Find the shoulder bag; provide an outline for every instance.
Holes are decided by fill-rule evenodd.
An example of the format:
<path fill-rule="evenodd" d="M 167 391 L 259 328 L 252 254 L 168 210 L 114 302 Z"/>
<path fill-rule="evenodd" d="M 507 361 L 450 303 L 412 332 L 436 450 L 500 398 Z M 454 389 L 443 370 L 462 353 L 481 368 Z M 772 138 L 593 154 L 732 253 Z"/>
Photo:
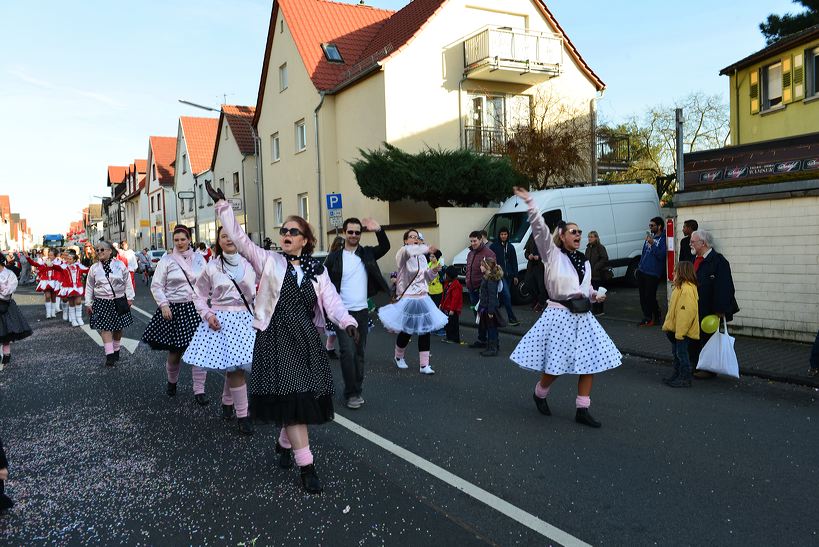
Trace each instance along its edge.
<path fill-rule="evenodd" d="M 115 307 L 117 314 L 121 317 L 127 315 L 130 311 L 130 307 L 127 301 L 126 296 L 117 297 L 108 273 L 106 273 L 105 276 L 108 282 L 113 294 Z"/>
<path fill-rule="evenodd" d="M 423 271 L 421 267 L 420 258 L 419 260 L 419 268 L 418 273 L 413 279 L 405 288 L 400 295 L 391 298 L 391 303 L 396 303 L 401 300 L 401 299 L 409 288 L 416 282 L 421 275 L 423 275 Z M 400 270 L 399 275 L 400 277 Z"/>

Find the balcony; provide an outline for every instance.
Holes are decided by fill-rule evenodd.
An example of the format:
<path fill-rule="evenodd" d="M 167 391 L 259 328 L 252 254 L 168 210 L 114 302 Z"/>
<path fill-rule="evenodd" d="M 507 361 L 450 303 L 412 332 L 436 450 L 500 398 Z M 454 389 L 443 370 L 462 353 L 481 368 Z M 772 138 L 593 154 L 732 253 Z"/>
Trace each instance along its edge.
<path fill-rule="evenodd" d="M 464 126 L 465 148 L 482 154 L 501 155 L 505 154 L 506 148 L 506 144 L 510 135 L 509 131 L 503 128 L 490 128 L 475 126 Z"/>
<path fill-rule="evenodd" d="M 464 52 L 464 74 L 467 78 L 474 79 L 533 85 L 541 83 L 560 74 L 563 62 L 563 38 L 555 34 L 520 30 L 513 30 L 507 27 L 486 27 L 463 40 Z"/>
<path fill-rule="evenodd" d="M 626 171 L 632 162 L 629 136 L 624 134 L 600 133 L 597 137 L 597 151 L 598 171 L 601 173 L 622 171 Z"/>

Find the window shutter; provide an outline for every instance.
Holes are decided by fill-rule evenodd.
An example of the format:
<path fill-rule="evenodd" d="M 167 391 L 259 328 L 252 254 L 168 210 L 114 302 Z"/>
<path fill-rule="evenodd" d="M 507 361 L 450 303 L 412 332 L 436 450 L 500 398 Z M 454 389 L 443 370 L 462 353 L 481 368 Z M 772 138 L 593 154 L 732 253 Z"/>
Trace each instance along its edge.
<path fill-rule="evenodd" d="M 790 56 L 782 59 L 782 102 L 785 104 L 792 102 L 793 98 L 792 79 L 792 65 Z"/>
<path fill-rule="evenodd" d="M 750 72 L 750 109 L 752 114 L 758 113 L 760 108 L 759 95 L 759 70 L 755 70 Z"/>
<path fill-rule="evenodd" d="M 801 99 L 804 97 L 804 71 L 803 54 L 798 54 L 793 56 L 793 96 L 794 100 Z"/>

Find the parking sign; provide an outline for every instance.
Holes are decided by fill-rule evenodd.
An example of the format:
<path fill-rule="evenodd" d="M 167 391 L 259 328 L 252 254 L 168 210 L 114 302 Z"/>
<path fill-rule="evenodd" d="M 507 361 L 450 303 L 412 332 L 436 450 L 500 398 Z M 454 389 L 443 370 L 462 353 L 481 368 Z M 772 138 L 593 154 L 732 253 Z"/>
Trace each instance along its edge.
<path fill-rule="evenodd" d="M 342 209 L 342 196 L 339 192 L 334 194 L 326 194 L 327 209 L 329 210 Z"/>

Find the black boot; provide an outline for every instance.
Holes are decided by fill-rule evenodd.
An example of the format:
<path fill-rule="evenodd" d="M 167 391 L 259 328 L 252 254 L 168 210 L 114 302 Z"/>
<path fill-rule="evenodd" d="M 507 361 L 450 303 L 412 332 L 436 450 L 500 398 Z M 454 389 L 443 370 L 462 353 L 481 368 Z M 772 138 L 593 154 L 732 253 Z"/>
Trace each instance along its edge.
<path fill-rule="evenodd" d="M 590 414 L 588 408 L 579 408 L 576 410 L 576 414 L 575 421 L 578 423 L 589 426 L 595 428 L 600 428 L 602 424 L 594 419 Z"/>
<path fill-rule="evenodd" d="M 485 348 L 487 347 L 487 343 L 486 341 L 476 340 L 476 341 L 469 345 L 469 347 L 474 349 L 481 348 Z"/>
<path fill-rule="evenodd" d="M 680 368 L 679 372 L 678 377 L 666 383 L 669 387 L 678 388 L 690 388 L 692 384 L 692 378 L 690 366 L 686 368 Z"/>
<path fill-rule="evenodd" d="M 115 354 L 106 354 L 105 366 L 110 367 L 115 367 L 116 365 L 116 359 L 114 355 Z"/>
<path fill-rule="evenodd" d="M 288 469 L 293 467 L 292 449 L 282 447 L 277 440 L 275 449 L 277 454 L 279 454 L 278 466 L 283 469 Z"/>
<path fill-rule="evenodd" d="M 663 383 L 668 384 L 676 380 L 680 376 L 679 363 L 675 357 L 673 365 L 673 373 L 668 377 L 662 379 Z"/>
<path fill-rule="evenodd" d="M 195 402 L 201 406 L 207 406 L 210 402 L 207 398 L 205 394 L 196 394 L 195 397 Z"/>
<path fill-rule="evenodd" d="M 175 383 L 168 382 L 166 392 L 169 397 L 173 397 L 176 395 L 177 391 L 177 384 Z"/>
<path fill-rule="evenodd" d="M 335 350 L 336 349 L 328 349 L 327 352 L 328 358 L 333 360 L 337 360 L 340 358 Z"/>
<path fill-rule="evenodd" d="M 4 354 L 2 357 L 2 361 L 1 361 L 3 365 L 9 364 L 11 359 L 11 355 L 9 354 Z"/>
<path fill-rule="evenodd" d="M 485 351 L 480 352 L 480 355 L 486 357 L 494 357 L 498 355 L 498 343 L 495 339 L 490 341 L 488 341 L 487 348 Z"/>
<path fill-rule="evenodd" d="M 253 425 L 250 417 L 237 418 L 239 432 L 243 435 L 254 435 L 254 430 Z"/>
<path fill-rule="evenodd" d="M 545 397 L 543 398 L 538 397 L 537 395 L 533 393 L 533 398 L 536 405 L 538 411 L 542 414 L 547 416 L 551 416 L 551 412 Z"/>
<path fill-rule="evenodd" d="M 300 467 L 300 472 L 302 484 L 305 491 L 311 494 L 316 494 L 321 493 L 323 489 L 315 471 L 314 465 L 311 464 L 306 466 Z"/>
<path fill-rule="evenodd" d="M 113 354 L 114 358 L 114 361 L 118 362 L 120 359 L 120 350 L 115 350 Z"/>
<path fill-rule="evenodd" d="M 230 420 L 233 418 L 234 414 L 234 406 L 232 405 L 228 405 L 222 404 L 222 419 L 225 420 Z"/>

